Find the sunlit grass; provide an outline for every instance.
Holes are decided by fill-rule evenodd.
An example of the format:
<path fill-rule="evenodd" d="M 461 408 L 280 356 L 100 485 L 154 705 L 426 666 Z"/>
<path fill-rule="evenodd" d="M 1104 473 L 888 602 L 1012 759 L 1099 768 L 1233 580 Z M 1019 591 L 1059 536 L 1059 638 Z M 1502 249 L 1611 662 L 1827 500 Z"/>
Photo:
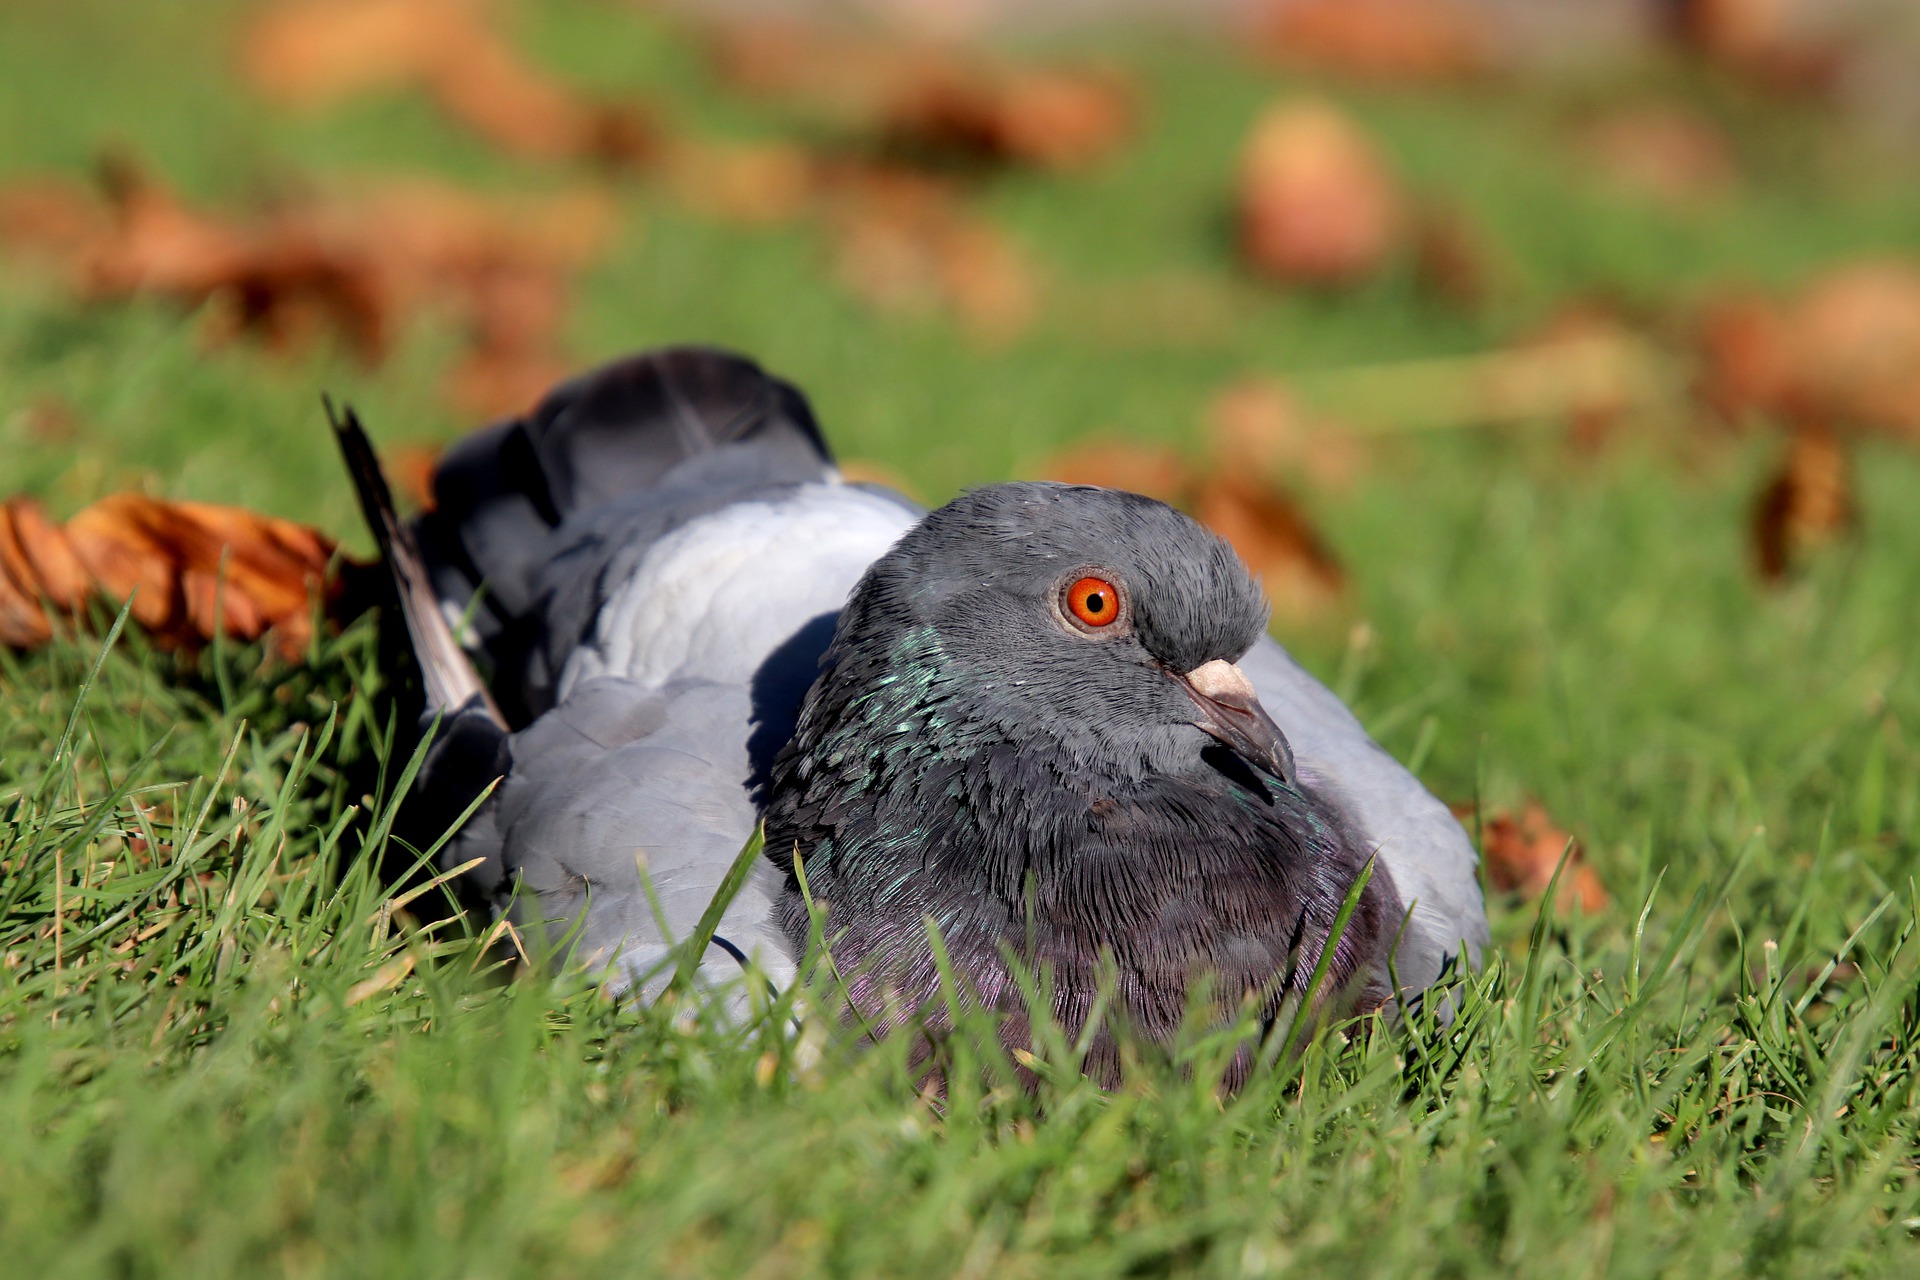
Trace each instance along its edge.
<path fill-rule="evenodd" d="M 1752 582 L 1745 521 L 1773 443 L 1645 421 L 1594 454 L 1571 449 L 1555 423 L 1385 442 L 1353 489 L 1306 495 L 1353 578 L 1353 601 L 1329 618 L 1277 618 L 1277 629 L 1446 800 L 1507 806 L 1533 795 L 1583 841 L 1615 904 L 1592 920 L 1495 900 L 1495 950 L 1447 1026 L 1350 1026 L 1226 1099 L 1209 1086 L 1222 1046 L 1199 1038 L 1172 1064 L 1146 1056 L 1110 1094 L 1077 1078 L 1070 1033 L 1042 1035 L 1028 1063 L 949 1037 L 945 1096 L 930 1092 L 905 1043 L 792 1031 L 808 991 L 743 1026 L 610 1002 L 587 976 L 515 972 L 489 920 L 455 918 L 386 824 L 411 754 L 371 617 L 289 669 L 246 647 L 186 657 L 96 629 L 31 656 L 0 653 L 0 1238 L 9 1275 L 748 1275 L 1903 1275 L 1919 1264 L 1915 853 L 1920 826 L 1919 635 L 1920 461 L 1885 443 L 1861 454 L 1862 531 L 1777 594 Z M 1030 336 L 982 349 L 943 320 L 876 320 L 832 285 L 814 232 L 705 226 L 642 185 L 623 190 L 620 244 L 580 290 L 572 340 L 583 362 L 656 341 L 738 344 L 810 391 L 837 446 L 900 471 L 929 499 L 1021 471 L 1090 430 L 1120 431 L 1194 451 L 1202 405 L 1230 377 L 1470 351 L 1518 333 L 1573 291 L 1680 301 L 1724 275 L 1787 279 L 1834 256 L 1912 246 L 1912 181 L 1820 150 L 1823 121 L 1649 70 L 1586 86 L 1346 94 L 1421 184 L 1484 217 L 1514 261 L 1515 291 L 1482 317 L 1452 316 L 1396 274 L 1350 298 L 1278 296 L 1237 283 L 1219 222 L 1222 176 L 1251 111 L 1285 83 L 1195 41 L 1111 38 L 1149 83 L 1149 131 L 1112 169 L 1082 179 L 1010 178 L 983 196 L 1047 268 L 1052 305 Z M 191 321 L 160 307 L 84 308 L 23 268 L 0 283 L 0 430 L 8 482 L 66 511 L 122 485 L 258 506 L 360 537 L 317 402 L 321 387 L 354 401 L 383 441 L 445 439 L 461 428 L 436 395 L 447 335 L 423 327 L 378 371 L 323 351 L 285 362 L 244 347 L 208 351 Z M 239 200 L 290 172 L 419 168 L 502 188 L 556 181 L 488 154 L 404 99 L 309 119 L 276 117 L 185 61 L 215 46 L 228 7 L 30 2 L 0 18 L 0 166 L 78 172 L 108 137 L 139 147 L 196 199 Z M 1553 154 L 1569 112 L 1678 86 L 1728 115 L 1755 173 L 1741 200 L 1699 220 L 1621 204 Z M 655 85 L 703 128 L 777 130 L 778 114 L 719 95 L 668 23 L 627 7 L 573 1 L 512 13 L 544 59 L 607 86 Z M 1207 297 L 1198 337 L 1120 312 L 1172 278 Z M 50 395 L 72 406 L 75 435 L 45 439 L 24 409 Z"/>

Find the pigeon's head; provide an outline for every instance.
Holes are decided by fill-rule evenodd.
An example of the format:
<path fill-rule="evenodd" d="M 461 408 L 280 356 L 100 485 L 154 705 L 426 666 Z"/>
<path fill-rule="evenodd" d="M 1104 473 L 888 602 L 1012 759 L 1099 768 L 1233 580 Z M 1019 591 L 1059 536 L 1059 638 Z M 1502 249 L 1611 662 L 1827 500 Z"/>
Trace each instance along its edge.
<path fill-rule="evenodd" d="M 1268 615 L 1262 592 L 1228 544 L 1164 503 L 1127 492 L 1028 481 L 977 488 L 930 514 L 867 572 L 844 613 L 831 660 L 928 690 L 950 712 L 927 726 L 929 732 L 977 733 L 1006 741 L 1051 740 L 1065 765 L 1091 767 L 1128 776 L 1203 767 L 1203 755 L 1223 744 L 1251 767 L 1293 786 L 1291 752 L 1235 663 L 1260 637 Z"/>

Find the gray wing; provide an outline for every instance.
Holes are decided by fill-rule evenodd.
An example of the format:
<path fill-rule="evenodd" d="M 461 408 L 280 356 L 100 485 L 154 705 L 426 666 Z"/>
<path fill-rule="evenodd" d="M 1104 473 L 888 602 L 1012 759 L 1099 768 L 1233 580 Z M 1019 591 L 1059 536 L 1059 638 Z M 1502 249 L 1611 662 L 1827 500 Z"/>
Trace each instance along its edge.
<path fill-rule="evenodd" d="M 596 970 L 613 964 L 616 984 L 653 996 L 666 983 L 674 944 L 691 933 L 758 820 L 748 787 L 752 699 L 743 686 L 697 681 L 650 689 L 617 676 L 584 681 L 564 700 L 511 738 L 514 766 L 478 820 L 462 831 L 450 856 L 462 861 L 481 856 L 518 874 L 496 877 L 495 890 L 515 923 L 547 946 L 566 945 L 576 962 Z M 781 875 L 763 858 L 726 912 L 701 964 L 701 976 L 718 983 L 738 976 L 749 958 L 776 984 L 785 985 L 794 971 L 789 947 L 771 921 Z"/>
<path fill-rule="evenodd" d="M 1448 809 L 1394 758 L 1374 742 L 1341 700 L 1297 663 L 1277 642 L 1265 637 L 1239 663 L 1256 688 L 1265 707 L 1286 734 L 1302 777 L 1345 808 L 1378 851 L 1411 915 L 1395 959 L 1396 976 L 1405 991 L 1424 989 L 1439 978 L 1451 957 L 1462 955 L 1475 965 L 1489 939 L 1476 854 L 1467 834 Z"/>

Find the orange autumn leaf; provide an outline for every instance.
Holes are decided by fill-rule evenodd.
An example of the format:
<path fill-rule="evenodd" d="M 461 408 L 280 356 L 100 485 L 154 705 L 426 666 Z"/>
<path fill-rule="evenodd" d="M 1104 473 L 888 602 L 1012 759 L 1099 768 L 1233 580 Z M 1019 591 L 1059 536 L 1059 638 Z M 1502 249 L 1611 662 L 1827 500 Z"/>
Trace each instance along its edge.
<path fill-rule="evenodd" d="M 1191 515 L 1226 540 L 1258 579 L 1281 620 L 1320 614 L 1342 593 L 1346 577 L 1336 557 L 1296 503 L 1278 486 L 1258 482 L 1230 465 L 1217 467 L 1198 479 L 1191 500 Z"/>
<path fill-rule="evenodd" d="M 292 659 L 304 652 L 311 634 L 311 608 L 329 590 L 324 574 L 335 550 L 330 540 L 308 527 L 232 507 L 190 502 L 168 502 L 124 492 L 101 500 L 56 526 L 30 498 L 9 499 L 0 514 L 0 642 L 25 647 L 46 642 L 55 630 L 46 608 L 69 614 L 93 596 L 115 606 L 132 596 L 132 617 L 166 643 L 193 645 L 221 634 L 251 640 L 272 631 L 280 655 Z"/>
<path fill-rule="evenodd" d="M 1604 910 L 1611 900 L 1604 886 L 1585 861 L 1583 851 L 1567 832 L 1557 826 L 1539 803 L 1530 801 L 1518 815 L 1503 810 L 1487 816 L 1481 828 L 1483 860 L 1489 882 L 1497 889 L 1533 901 L 1544 896 L 1564 855 L 1567 863 L 1561 875 L 1555 906 L 1561 911 L 1576 909 L 1589 915 Z"/>
<path fill-rule="evenodd" d="M 1423 207 L 1414 218 L 1412 237 L 1415 278 L 1426 294 L 1468 313 L 1481 311 L 1493 297 L 1502 281 L 1504 263 L 1497 255 L 1493 244 L 1478 224 L 1459 210 L 1440 206 Z"/>
<path fill-rule="evenodd" d="M 1369 137 L 1337 109 L 1323 102 L 1305 101 L 1272 106 L 1256 123 L 1243 152 L 1236 199 L 1239 244 L 1243 257 L 1259 274 L 1281 282 L 1321 286 L 1346 286 L 1378 272 L 1397 245 L 1407 217 L 1398 184 Z"/>
<path fill-rule="evenodd" d="M 786 222 L 807 212 L 819 192 L 820 182 L 815 159 L 802 147 L 786 142 L 725 144 L 681 139 L 666 147 L 661 166 L 667 187 L 683 206 L 698 214 L 735 223 L 762 225 Z"/>
<path fill-rule="evenodd" d="M 247 30 L 242 49 L 242 67 L 254 89 L 268 99 L 295 106 L 320 107 L 377 89 L 426 89 L 449 115 L 505 151 L 535 159 L 590 159 L 626 165 L 646 164 L 658 148 L 655 127 L 636 109 L 589 102 L 531 66 L 487 21 L 479 5 L 465 0 L 291 0 L 265 8 Z"/>
<path fill-rule="evenodd" d="M 442 453 L 437 447 L 418 443 L 403 443 L 381 450 L 383 468 L 395 493 L 419 509 L 430 510 L 435 506 L 433 479 Z"/>
<path fill-rule="evenodd" d="M 853 295 L 879 311 L 908 314 L 950 311 L 971 332 L 988 341 L 1003 341 L 1026 329 L 1038 307 L 1039 284 L 1030 259 L 998 228 L 966 210 L 950 184 L 897 168 L 854 166 L 830 171 L 825 178 L 831 192 L 835 275 Z"/>
<path fill-rule="evenodd" d="M 1585 130 L 1581 145 L 1604 179 L 1618 189 L 1682 209 L 1711 204 L 1729 197 L 1740 184 L 1739 162 L 1731 142 L 1719 127 L 1705 117 L 1669 105 L 1622 110 L 1597 120 Z"/>
<path fill-rule="evenodd" d="M 1053 70 L 1002 72 L 981 68 L 961 68 L 903 89 L 885 108 L 881 132 L 887 141 L 907 152 L 920 151 L 982 163 L 1013 164 L 1060 171 L 1084 168 L 1110 155 L 1131 132 L 1134 112 L 1130 87 L 1112 73 Z"/>
<path fill-rule="evenodd" d="M 1108 156 L 1133 133 L 1138 93 L 1126 78 L 1113 70 L 1058 67 L 1018 67 L 952 46 L 907 40 L 882 40 L 790 23 L 758 21 L 721 27 L 712 35 L 713 56 L 723 77 L 746 92 L 810 106 L 842 127 L 863 134 L 896 156 L 985 165 L 1013 165 L 1055 171 L 1083 168 Z"/>
<path fill-rule="evenodd" d="M 1804 424 L 1794 432 L 1779 468 L 1764 485 L 1755 504 L 1752 526 L 1752 545 L 1756 565 L 1764 581 L 1779 582 L 1811 552 L 1838 540 L 1858 523 L 1858 509 L 1853 494 L 1852 468 L 1845 446 L 1832 430 Z"/>
<path fill-rule="evenodd" d="M 1494 66 L 1495 54 L 1490 15 L 1447 0 L 1284 0 L 1267 5 L 1256 19 L 1255 40 L 1260 47 L 1281 62 L 1392 82 L 1424 82 L 1463 79 L 1483 74 Z"/>
<path fill-rule="evenodd" d="M 205 309 L 202 334 L 216 344 L 252 336 L 273 350 L 299 351 L 332 334 L 370 363 L 382 360 L 396 332 L 420 311 L 446 312 L 465 332 L 469 353 L 447 382 L 461 411 L 484 415 L 522 407 L 567 370 L 560 346 L 572 277 L 604 251 L 616 226 L 616 206 L 604 191 L 578 190 L 537 197 L 484 197 L 436 182 L 415 179 L 312 194 L 239 219 L 192 209 L 129 161 L 120 159 L 106 167 L 110 217 L 86 240 L 49 232 L 35 241 L 23 233 L 14 244 L 65 265 L 86 297 L 154 296 Z"/>
<path fill-rule="evenodd" d="M 1038 471 L 1042 477 L 1064 483 L 1127 490 L 1179 506 L 1185 499 L 1188 483 L 1185 461 L 1170 449 L 1114 439 L 1097 439 L 1082 442 L 1048 459 Z"/>
<path fill-rule="evenodd" d="M 1366 452 L 1360 439 L 1351 432 L 1306 412 L 1283 383 L 1271 377 L 1252 377 L 1233 383 L 1217 393 L 1204 412 L 1205 427 L 1220 466 L 1275 480 L 1301 476 L 1320 487 L 1338 491 L 1350 488 L 1367 466 Z"/>
<path fill-rule="evenodd" d="M 1709 406 L 1736 420 L 1751 413 L 1823 426 L 1870 428 L 1920 443 L 1920 268 L 1901 260 L 1871 259 L 1844 265 L 1820 275 L 1784 303 L 1739 296 L 1708 306 L 1702 317 L 1699 339 L 1703 365 L 1698 391 Z"/>

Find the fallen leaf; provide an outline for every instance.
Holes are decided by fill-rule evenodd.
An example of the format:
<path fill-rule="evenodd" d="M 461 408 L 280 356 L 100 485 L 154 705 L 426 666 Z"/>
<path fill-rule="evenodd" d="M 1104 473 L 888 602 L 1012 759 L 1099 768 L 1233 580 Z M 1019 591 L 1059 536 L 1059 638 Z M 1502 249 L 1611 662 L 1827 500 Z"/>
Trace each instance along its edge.
<path fill-rule="evenodd" d="M 1184 501 L 1188 484 L 1184 459 L 1169 449 L 1109 438 L 1084 441 L 1048 459 L 1039 470 L 1041 476 L 1064 483 L 1118 489 L 1137 493 L 1177 505 Z"/>
<path fill-rule="evenodd" d="M 1833 431 L 1815 426 L 1801 426 L 1791 435 L 1780 468 L 1763 487 L 1755 506 L 1752 524 L 1752 544 L 1758 573 L 1768 582 L 1780 582 L 1813 551 L 1837 541 L 1858 523 L 1858 510 L 1854 499 L 1850 460 L 1841 439 Z"/>
<path fill-rule="evenodd" d="M 504 150 L 533 159 L 590 159 L 631 167 L 649 163 L 659 145 L 656 127 L 635 107 L 590 102 L 532 67 L 488 24 L 480 6 L 467 0 L 291 0 L 264 8 L 243 36 L 241 66 L 255 90 L 270 100 L 313 109 L 371 91 L 420 88 L 429 92 L 448 114 Z"/>
<path fill-rule="evenodd" d="M 903 89 L 885 106 L 881 134 L 886 143 L 908 154 L 923 153 L 980 164 L 1010 164 L 1057 171 L 1083 169 L 1111 155 L 1131 132 L 1134 113 L 1131 88 L 1114 73 L 1049 70 L 1009 72 L 963 67 Z"/>
<path fill-rule="evenodd" d="M 1797 295 L 1779 304 L 1739 294 L 1705 308 L 1699 329 L 1702 369 L 1697 388 L 1707 405 L 1731 420 L 1754 414 L 1795 422 L 1879 430 L 1911 442 L 1920 442 L 1920 269 L 1900 260 L 1869 260 L 1841 266 L 1814 279 Z"/>
<path fill-rule="evenodd" d="M 1239 245 L 1246 260 L 1262 275 L 1282 282 L 1322 286 L 1347 286 L 1378 271 L 1395 248 L 1406 221 L 1404 203 L 1395 180 L 1366 134 L 1330 104 L 1306 100 L 1272 107 L 1257 122 L 1245 148 L 1241 164 L 1237 200 Z"/>
<path fill-rule="evenodd" d="M 14 497 L 0 507 L 0 528 L 9 547 L 9 568 L 21 586 L 31 586 L 35 595 L 61 610 L 75 609 L 85 598 L 90 585 L 86 569 L 59 526 L 52 521 L 38 502 L 28 497 Z"/>
<path fill-rule="evenodd" d="M 1556 898 L 1556 910 L 1576 909 L 1590 915 L 1605 910 L 1611 900 L 1602 883 L 1585 861 L 1583 851 L 1568 833 L 1556 826 L 1541 805 L 1530 801 L 1517 816 L 1503 810 L 1487 816 L 1481 828 L 1483 859 L 1489 881 L 1499 891 L 1519 894 L 1526 902 L 1543 898 L 1564 855 L 1566 859 Z"/>
<path fill-rule="evenodd" d="M 1447 0 L 1280 0 L 1257 11 L 1254 39 L 1269 55 L 1287 64 L 1394 82 L 1450 81 L 1480 76 L 1493 69 L 1497 58 L 1489 15 Z"/>
<path fill-rule="evenodd" d="M 86 298 L 157 296 L 203 311 L 203 334 L 216 345 L 248 336 L 275 350 L 300 351 L 333 334 L 371 364 L 382 359 L 401 324 L 423 310 L 447 311 L 467 332 L 469 367 L 451 380 L 462 408 L 519 407 L 530 383 L 565 373 L 559 348 L 572 276 L 602 253 L 617 223 L 610 195 L 588 189 L 540 197 L 488 198 L 426 180 L 390 181 L 350 190 L 310 193 L 243 218 L 218 217 L 190 208 L 128 159 L 112 159 L 103 169 L 112 216 L 91 239 L 42 240 L 41 252 L 62 256 Z"/>
<path fill-rule="evenodd" d="M 68 263 L 112 233 L 112 218 L 91 190 L 80 183 L 46 178 L 0 189 L 0 249 L 16 255 L 37 255 Z"/>
<path fill-rule="evenodd" d="M 791 143 L 724 144 L 695 142 L 683 139 L 665 149 L 662 167 L 666 185 L 683 206 L 698 214 L 737 223 L 763 225 L 788 221 L 808 211 L 818 193 L 819 183 L 814 160 L 803 148 Z"/>
<path fill-rule="evenodd" d="M 382 465 L 394 491 L 418 510 L 431 510 L 435 505 L 433 479 L 442 451 L 431 444 L 403 443 L 381 450 Z"/>
<path fill-rule="evenodd" d="M 996 343 L 1017 335 L 1032 321 L 1038 305 L 1038 282 L 1030 260 L 1002 231 L 962 208 L 950 184 L 901 170 L 878 168 L 843 171 L 829 180 L 835 195 L 831 223 L 835 244 L 835 275 L 856 297 L 881 311 L 910 314 L 950 311 L 975 335 Z"/>
<path fill-rule="evenodd" d="M 1734 294 L 1712 301 L 1703 309 L 1697 324 L 1699 368 L 1694 392 L 1721 420 L 1737 426 L 1752 414 L 1775 414 L 1787 403 L 1793 379 L 1790 329 L 1782 306 L 1755 295 Z"/>
<path fill-rule="evenodd" d="M 1493 246 L 1477 224 L 1458 209 L 1430 206 L 1422 208 L 1415 218 L 1412 237 L 1416 280 L 1426 293 L 1460 310 L 1471 313 L 1479 312 L 1492 300 L 1501 274 Z"/>
<path fill-rule="evenodd" d="M 1719 127 L 1703 117 L 1673 106 L 1637 108 L 1616 112 L 1586 127 L 1581 145 L 1602 176 L 1618 188 L 1683 210 L 1725 200 L 1739 185 L 1739 166 L 1732 144 Z"/>
<path fill-rule="evenodd" d="M 1257 577 L 1280 619 L 1296 619 L 1321 613 L 1341 594 L 1346 576 L 1334 555 L 1294 501 L 1279 487 L 1258 482 L 1230 466 L 1218 466 L 1199 478 L 1192 494 L 1192 516 L 1226 540 Z"/>
<path fill-rule="evenodd" d="M 133 618 L 165 643 L 195 644 L 223 634 L 251 640 L 272 631 L 280 655 L 293 660 L 303 654 L 311 635 L 312 604 L 329 593 L 326 571 L 335 549 L 331 541 L 310 528 L 237 508 L 193 502 L 167 502 L 125 492 L 100 500 L 59 526 L 32 500 L 17 496 L 0 507 L 0 642 L 22 647 L 46 642 L 55 628 L 45 609 L 70 614 L 95 595 L 116 606 L 133 596 Z"/>
<path fill-rule="evenodd" d="M 1837 269 L 1816 279 L 1800 296 L 1790 314 L 1798 406 L 1814 418 L 1837 413 L 1864 425 L 1904 435 L 1911 442 L 1920 443 L 1920 268 L 1899 260 L 1869 260 Z"/>
<path fill-rule="evenodd" d="M 1672 32 L 1683 46 L 1709 61 L 1746 76 L 1773 90 L 1816 93 L 1832 89 L 1846 69 L 1846 50 L 1826 40 L 1803 19 L 1820 11 L 1817 4 L 1796 4 L 1794 0 L 1673 0 L 1665 6 Z"/>
<path fill-rule="evenodd" d="M 864 135 L 896 159 L 924 160 L 937 165 L 1016 165 L 1056 171 L 1082 168 L 1109 156 L 1133 131 L 1138 93 L 1129 79 L 1114 70 L 1061 67 L 1019 67 L 947 44 L 865 38 L 825 28 L 762 20 L 719 27 L 712 35 L 713 56 L 722 77 L 743 91 L 810 107 L 842 128 Z"/>
<path fill-rule="evenodd" d="M 1231 384 L 1216 395 L 1204 412 L 1205 425 L 1218 463 L 1275 481 L 1302 476 L 1318 487 L 1339 491 L 1349 490 L 1367 465 L 1362 442 L 1350 431 L 1306 413 L 1284 383 L 1269 377 L 1252 377 Z"/>

